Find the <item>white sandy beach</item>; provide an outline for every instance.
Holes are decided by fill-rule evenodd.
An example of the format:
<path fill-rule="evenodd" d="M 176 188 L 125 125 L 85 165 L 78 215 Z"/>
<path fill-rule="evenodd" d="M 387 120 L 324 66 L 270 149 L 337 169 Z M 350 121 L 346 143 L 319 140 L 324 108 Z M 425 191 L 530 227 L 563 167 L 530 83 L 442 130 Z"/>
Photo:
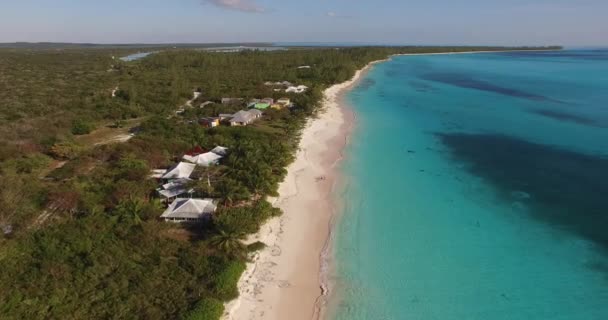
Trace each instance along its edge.
<path fill-rule="evenodd" d="M 240 298 L 227 304 L 224 319 L 229 320 L 262 319 L 268 320 L 291 319 L 295 320 L 302 319 L 308 320 L 319 318 L 320 308 L 323 303 L 322 297 L 327 294 L 322 276 L 323 252 L 329 242 L 334 205 L 331 192 L 336 180 L 336 168 L 346 144 L 348 134 L 352 126 L 352 114 L 339 105 L 341 94 L 355 83 L 370 66 L 358 71 L 352 80 L 333 86 L 325 91 L 324 107 L 317 118 L 310 120 L 304 130 L 295 162 L 288 169 L 288 175 L 279 188 L 280 198 L 272 199 L 276 207 L 283 209 L 284 215 L 267 223 L 258 234 L 251 237 L 250 241 L 263 241 L 268 247 L 257 254 L 253 262 L 249 264 L 239 283 Z"/>

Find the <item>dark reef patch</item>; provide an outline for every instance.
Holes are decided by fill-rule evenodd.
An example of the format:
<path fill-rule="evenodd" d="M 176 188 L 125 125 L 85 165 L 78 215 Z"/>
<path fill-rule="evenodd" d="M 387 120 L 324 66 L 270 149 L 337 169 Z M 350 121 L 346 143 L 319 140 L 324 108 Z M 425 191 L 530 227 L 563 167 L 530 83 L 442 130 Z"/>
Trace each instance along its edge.
<path fill-rule="evenodd" d="M 588 118 L 559 111 L 542 109 L 533 111 L 535 113 L 547 117 L 557 120 L 568 122 L 571 122 L 584 125 L 596 127 L 608 127 L 604 125 L 593 119 Z"/>
<path fill-rule="evenodd" d="M 428 73 L 420 76 L 420 78 L 428 81 L 432 81 L 469 89 L 474 89 L 514 97 L 527 99 L 537 101 L 549 101 L 559 103 L 563 103 L 563 102 L 540 95 L 520 90 L 497 85 L 481 80 L 475 79 L 465 75 L 456 73 Z"/>
<path fill-rule="evenodd" d="M 372 87 L 376 84 L 376 81 L 370 78 L 365 78 L 358 84 L 357 89 L 358 90 L 365 91 Z"/>
<path fill-rule="evenodd" d="M 511 202 L 521 201 L 531 208 L 530 213 L 535 218 L 558 228 L 578 235 L 595 243 L 608 255 L 608 158 L 584 154 L 530 142 L 509 136 L 488 134 L 449 134 L 441 133 L 437 135 L 442 143 L 448 148 L 455 159 L 464 162 L 471 173 L 484 179 L 495 186 L 501 198 Z M 515 194 L 527 196 L 513 198 Z"/>
<path fill-rule="evenodd" d="M 427 83 L 420 81 L 409 81 L 408 83 L 410 87 L 411 87 L 418 92 L 433 92 L 437 90 L 431 85 Z"/>

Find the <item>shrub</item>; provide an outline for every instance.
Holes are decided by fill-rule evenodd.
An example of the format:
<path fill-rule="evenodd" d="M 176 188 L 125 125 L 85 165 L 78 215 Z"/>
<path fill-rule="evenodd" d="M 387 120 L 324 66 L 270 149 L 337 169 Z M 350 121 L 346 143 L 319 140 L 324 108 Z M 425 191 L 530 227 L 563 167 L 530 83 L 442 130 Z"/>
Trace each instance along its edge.
<path fill-rule="evenodd" d="M 247 246 L 247 250 L 250 252 L 254 252 L 262 250 L 265 248 L 266 248 L 266 244 L 262 242 L 258 241 L 253 243 L 252 243 Z"/>
<path fill-rule="evenodd" d="M 205 298 L 198 302 L 194 310 L 193 310 L 184 318 L 187 320 L 215 320 L 219 319 L 222 315 L 224 311 L 224 306 L 222 302 L 216 299 L 210 298 Z"/>
<path fill-rule="evenodd" d="M 81 146 L 73 142 L 69 141 L 63 141 L 54 144 L 51 148 L 50 151 L 51 156 L 58 159 L 68 160 L 77 157 L 82 150 Z"/>
<path fill-rule="evenodd" d="M 262 200 L 257 202 L 253 207 L 234 207 L 224 208 L 217 214 L 216 223 L 219 228 L 228 232 L 237 232 L 254 233 L 258 231 L 261 225 L 267 221 L 271 217 L 280 215 L 281 213 L 280 209 L 274 207 L 266 201 Z"/>
<path fill-rule="evenodd" d="M 72 134 L 76 135 L 80 135 L 89 134 L 94 128 L 94 126 L 90 123 L 80 119 L 78 119 L 73 122 L 71 130 Z"/>
<path fill-rule="evenodd" d="M 217 274 L 214 280 L 214 284 L 212 290 L 215 296 L 224 301 L 228 301 L 237 298 L 239 294 L 238 292 L 237 283 L 241 275 L 245 269 L 245 263 L 240 261 L 231 261 Z"/>

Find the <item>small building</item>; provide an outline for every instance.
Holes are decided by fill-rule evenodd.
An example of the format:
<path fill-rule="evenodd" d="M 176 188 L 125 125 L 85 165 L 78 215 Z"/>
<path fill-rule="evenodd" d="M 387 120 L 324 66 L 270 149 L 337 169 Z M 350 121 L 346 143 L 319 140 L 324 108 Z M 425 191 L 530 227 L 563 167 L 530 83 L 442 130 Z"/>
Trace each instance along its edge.
<path fill-rule="evenodd" d="M 282 105 L 287 106 L 291 104 L 291 102 L 289 98 L 281 98 L 277 100 L 277 103 Z"/>
<path fill-rule="evenodd" d="M 233 115 L 232 119 L 229 120 L 231 126 L 245 126 L 251 123 L 261 116 L 262 112 L 257 109 L 253 109 L 246 111 L 242 110 L 238 112 Z"/>
<path fill-rule="evenodd" d="M 170 202 L 175 199 L 181 195 L 187 194 L 191 194 L 195 191 L 192 189 L 188 189 L 187 186 L 192 180 L 188 179 L 177 179 L 161 186 L 157 191 L 160 197 L 169 203 Z"/>
<path fill-rule="evenodd" d="M 228 105 L 239 104 L 243 102 L 243 99 L 241 98 L 222 98 L 221 100 L 221 104 Z"/>
<path fill-rule="evenodd" d="M 165 211 L 161 216 L 166 222 L 185 223 L 192 223 L 203 222 L 211 219 L 217 208 L 214 199 L 195 199 L 177 198 Z"/>
<path fill-rule="evenodd" d="M 302 85 L 298 85 L 300 86 L 291 86 L 286 89 L 285 92 L 292 93 L 301 93 L 305 92 L 308 88 L 309 87 Z"/>
<path fill-rule="evenodd" d="M 298 69 L 309 69 L 312 67 L 308 65 L 302 65 L 304 66 L 299 66 Z"/>
<path fill-rule="evenodd" d="M 161 178 L 167 180 L 178 179 L 182 179 L 189 178 L 192 174 L 196 167 L 196 164 L 189 163 L 181 162 L 167 170 L 167 172 Z"/>
<path fill-rule="evenodd" d="M 195 147 L 187 151 L 186 154 L 190 156 L 195 156 L 206 152 L 203 148 L 199 146 L 195 146 Z"/>
<path fill-rule="evenodd" d="M 213 149 L 210 151 L 218 155 L 222 156 L 226 156 L 228 152 L 228 148 L 220 146 L 218 146 Z"/>
<path fill-rule="evenodd" d="M 148 177 L 152 179 L 162 179 L 162 178 L 165 174 L 168 171 L 164 169 L 152 169 Z"/>
<path fill-rule="evenodd" d="M 261 102 L 259 103 L 257 103 L 252 107 L 259 110 L 264 110 L 269 108 L 270 106 L 270 104 L 269 103 Z"/>
<path fill-rule="evenodd" d="M 259 99 L 251 99 L 247 105 L 248 108 L 253 108 L 256 104 L 261 102 L 261 100 Z"/>
<path fill-rule="evenodd" d="M 182 159 L 189 162 L 199 166 L 208 167 L 212 165 L 216 165 L 219 164 L 220 159 L 224 158 L 223 157 L 215 153 L 211 152 L 207 152 L 207 153 L 200 154 L 195 156 L 184 155 Z"/>
<path fill-rule="evenodd" d="M 199 119 L 199 123 L 200 125 L 208 128 L 212 128 L 216 127 L 220 125 L 220 118 L 216 117 L 207 117 Z"/>
<path fill-rule="evenodd" d="M 218 117 L 220 121 L 223 121 L 231 118 L 235 115 L 231 114 L 219 114 Z"/>
<path fill-rule="evenodd" d="M 272 98 L 265 98 L 261 100 L 258 102 L 265 103 L 270 105 L 274 104 L 274 99 Z"/>

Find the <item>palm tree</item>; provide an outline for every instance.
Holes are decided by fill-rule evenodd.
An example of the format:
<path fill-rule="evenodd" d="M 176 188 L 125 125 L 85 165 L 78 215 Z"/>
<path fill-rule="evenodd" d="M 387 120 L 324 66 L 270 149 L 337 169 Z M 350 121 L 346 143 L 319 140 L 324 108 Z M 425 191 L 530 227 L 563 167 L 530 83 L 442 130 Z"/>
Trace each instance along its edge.
<path fill-rule="evenodd" d="M 219 230 L 218 234 L 210 239 L 210 243 L 213 247 L 222 252 L 230 256 L 239 257 L 244 257 L 246 252 L 246 248 L 242 241 L 245 238 L 245 234 L 240 232 L 227 232 L 223 230 Z"/>
<path fill-rule="evenodd" d="M 144 207 L 143 202 L 138 199 L 131 198 L 121 202 L 117 207 L 115 211 L 118 216 L 120 222 L 128 223 L 132 225 L 140 225 L 142 222 L 141 215 L 144 211 Z"/>

